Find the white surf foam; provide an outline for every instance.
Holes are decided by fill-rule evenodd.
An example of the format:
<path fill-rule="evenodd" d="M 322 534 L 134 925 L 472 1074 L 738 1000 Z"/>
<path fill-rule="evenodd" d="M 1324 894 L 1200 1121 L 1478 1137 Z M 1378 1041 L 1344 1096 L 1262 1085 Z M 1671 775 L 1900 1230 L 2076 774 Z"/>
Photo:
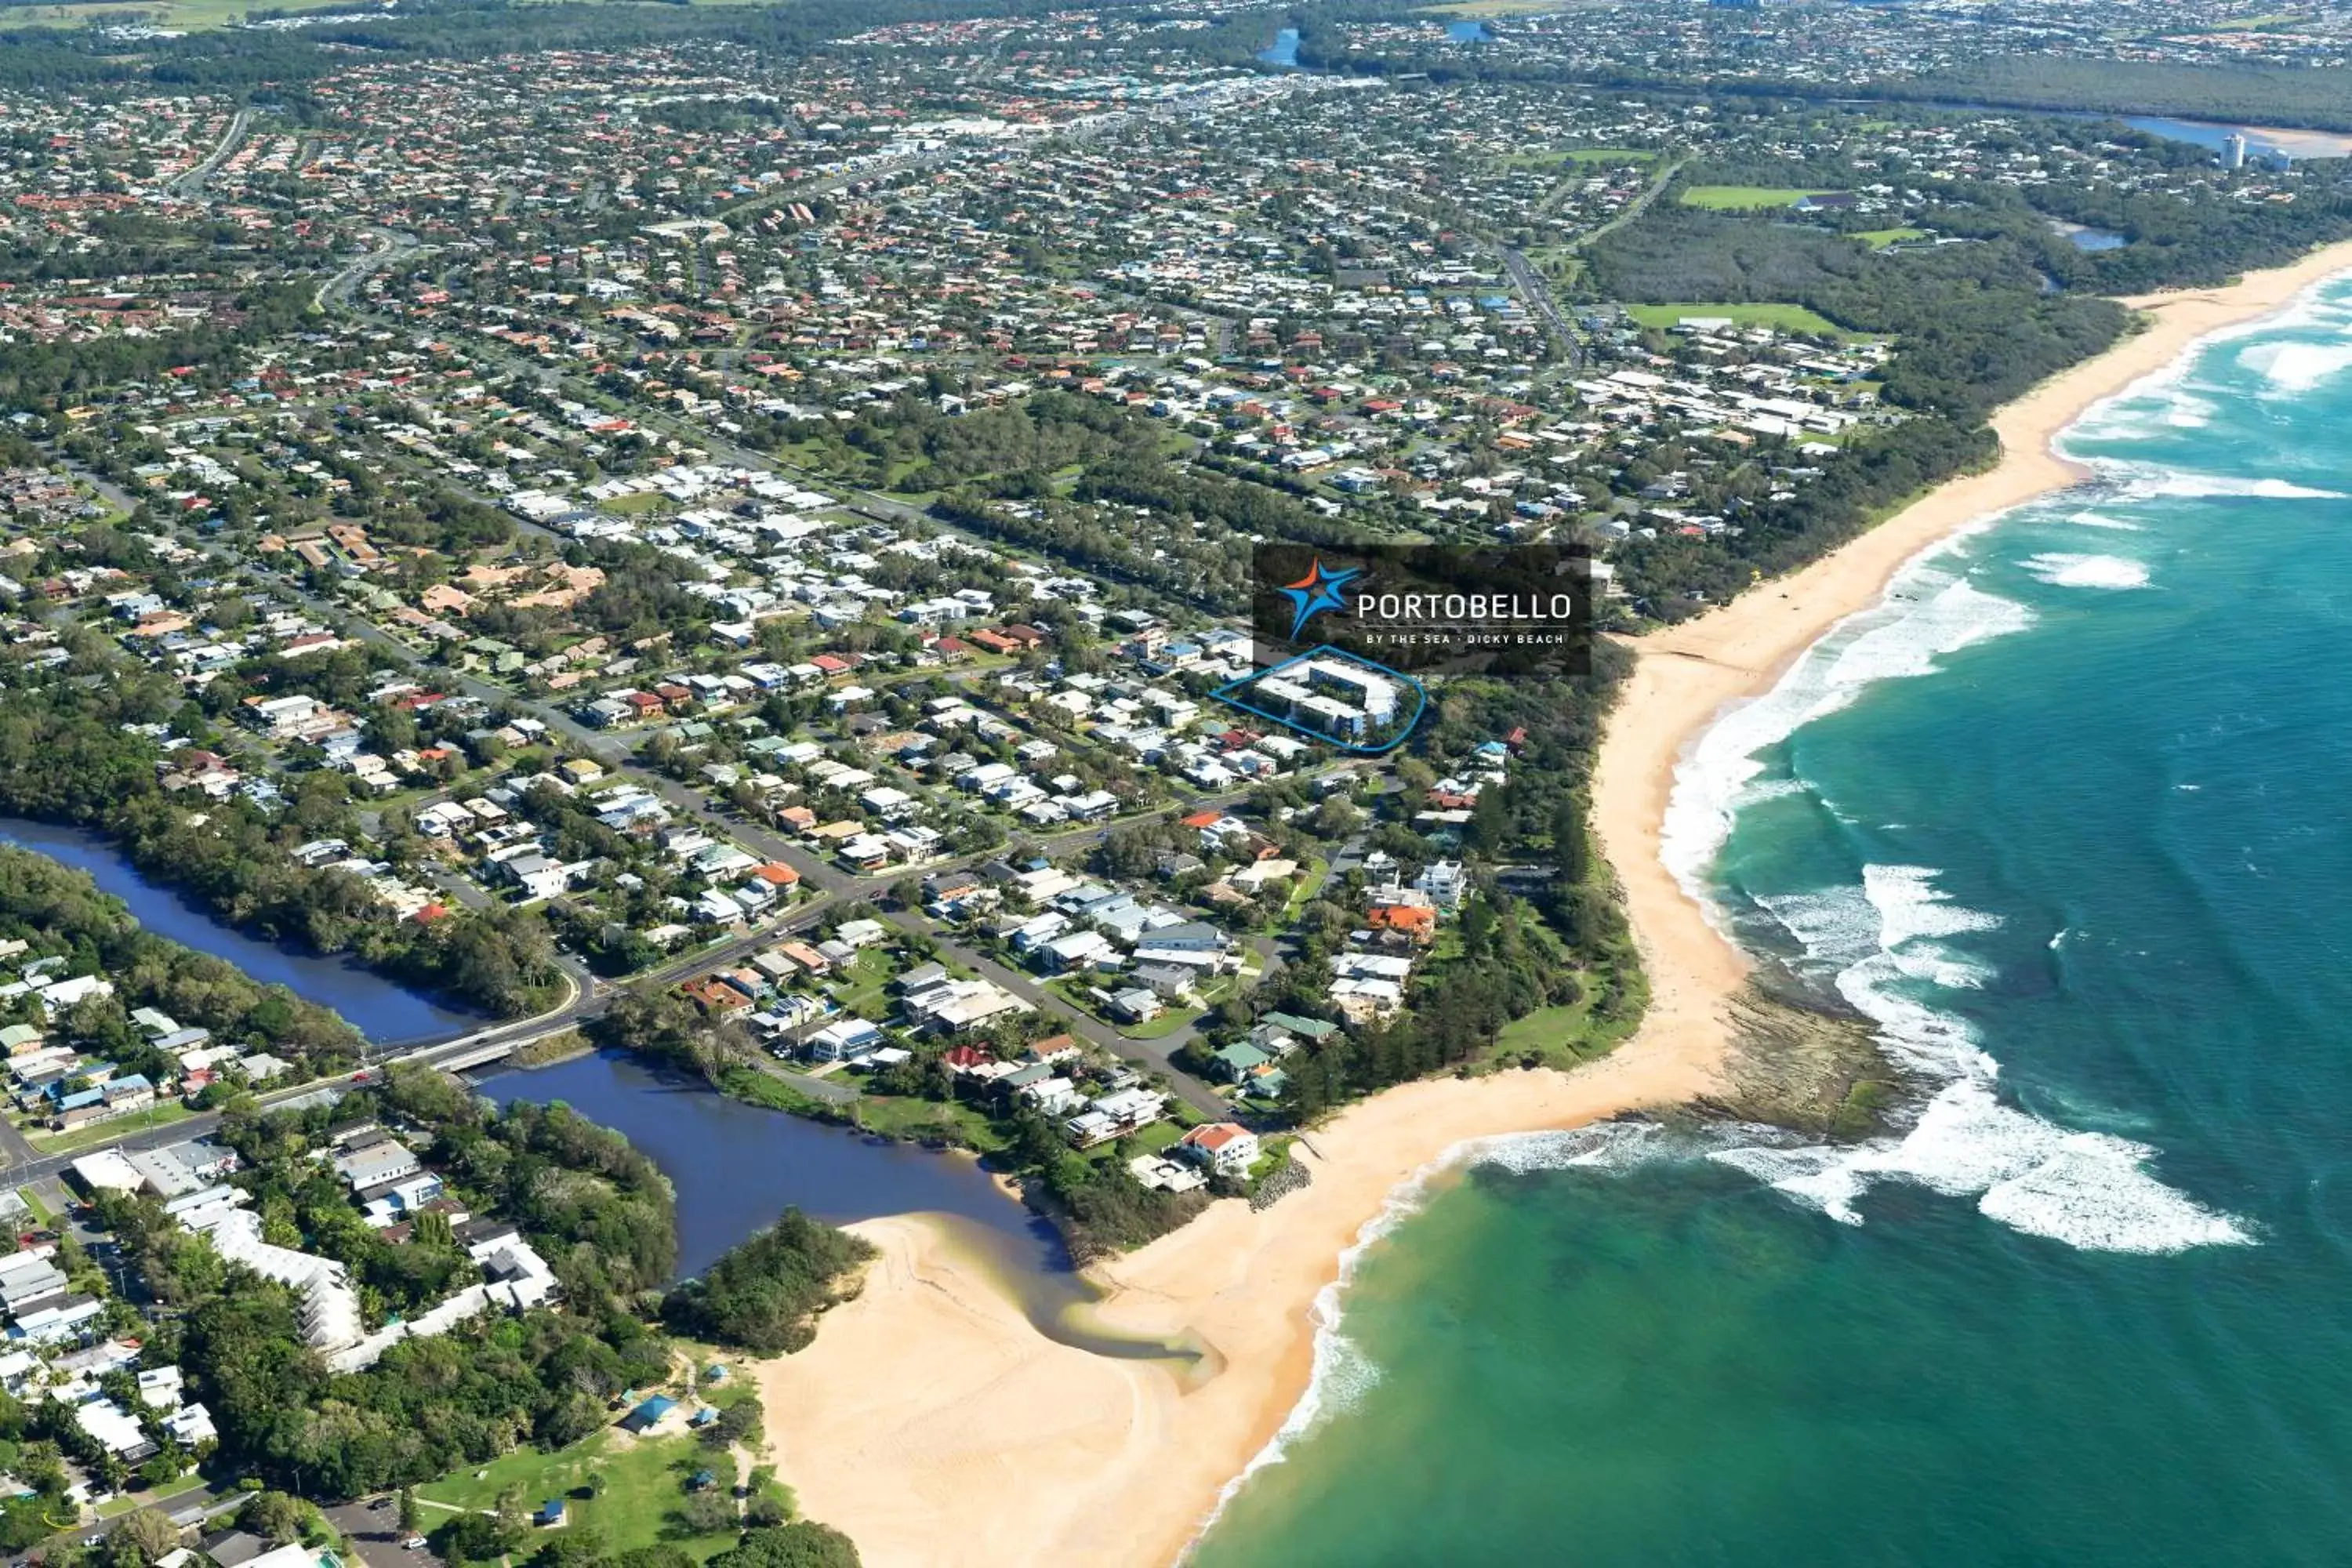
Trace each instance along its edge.
<path fill-rule="evenodd" d="M 2023 568 L 2042 582 L 2060 586 L 2117 590 L 2143 588 L 2148 584 L 2149 570 L 2146 564 L 2116 556 L 2053 552 L 2035 555 L 2022 563 Z"/>
<path fill-rule="evenodd" d="M 2285 336 L 2299 331 L 2339 332 L 2352 318 L 2352 295 L 2341 290 L 2348 274 L 2336 274 L 2311 282 L 2284 310 L 2204 334 L 2183 355 L 2085 410 L 2053 444 L 2059 456 L 2078 461 L 2097 462 L 2098 454 L 2081 451 L 2078 444 L 2130 437 L 2132 415 L 2152 402 L 2164 409 L 2164 422 L 2191 428 L 2210 421 L 2216 410 L 2211 403 L 2184 392 L 2206 362 L 2206 357 L 2221 345 L 2254 337 Z"/>
<path fill-rule="evenodd" d="M 2273 391 L 2284 395 L 2307 392 L 2352 367 L 2352 342 L 2316 343 L 2289 341 L 2258 344 L 2242 351 L 2237 357 L 2240 364 L 2263 375 Z"/>
<path fill-rule="evenodd" d="M 1862 1224 L 1859 1202 L 1875 1184 L 1898 1181 L 1955 1197 L 1976 1197 L 1980 1213 L 2001 1224 L 2084 1249 L 2159 1253 L 2252 1240 L 2244 1226 L 2164 1185 L 2145 1169 L 2155 1151 L 2113 1135 L 2068 1130 L 2000 1102 L 1995 1090 L 1999 1069 L 1965 1021 L 1918 998 L 1916 984 L 1980 985 L 1991 972 L 1942 940 L 1996 928 L 1996 917 L 1961 906 L 1939 887 L 1933 869 L 1913 866 L 1866 866 L 1862 886 L 1760 900 L 1807 948 L 1807 963 L 1838 965 L 1833 983 L 1843 996 L 1877 1026 L 1876 1039 L 1894 1061 L 1937 1088 L 1903 1131 L 1853 1146 L 1752 1146 L 1719 1151 L 1710 1156 L 1843 1223 Z"/>
<path fill-rule="evenodd" d="M 1678 765 L 1661 833 L 1661 858 L 1688 892 L 1708 908 L 1705 873 L 1727 837 L 1742 795 L 1765 767 L 1757 755 L 1805 725 L 1849 704 L 1875 681 L 1931 674 L 1942 658 L 1976 643 L 2024 629 L 2033 618 L 2024 605 L 1978 590 L 1950 559 L 1966 539 L 1998 520 L 1988 518 L 1913 561 L 1896 574 L 1881 603 L 1842 622 L 1802 656 L 1769 693 L 1729 709 L 1696 740 Z"/>
<path fill-rule="evenodd" d="M 2297 484 L 2284 479 L 2209 474 L 2145 464 L 2117 463 L 2098 465 L 2114 472 L 2120 482 L 2121 494 L 2129 500 L 2165 498 L 2245 498 L 2287 500 L 2346 500 L 2343 492 Z"/>
<path fill-rule="evenodd" d="M 2110 531 L 2137 532 L 2142 531 L 2142 525 L 2126 520 L 2116 518 L 2093 510 L 2086 510 L 2071 515 L 2065 520 L 2075 525 Z"/>

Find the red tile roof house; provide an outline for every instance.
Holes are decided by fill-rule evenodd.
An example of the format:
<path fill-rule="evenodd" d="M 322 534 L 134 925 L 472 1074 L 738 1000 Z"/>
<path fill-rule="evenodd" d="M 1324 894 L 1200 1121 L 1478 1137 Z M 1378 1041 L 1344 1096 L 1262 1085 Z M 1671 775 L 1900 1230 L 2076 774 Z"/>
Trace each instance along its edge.
<path fill-rule="evenodd" d="M 706 977 L 681 985 L 681 993 L 698 1005 L 706 1014 L 729 1012 L 750 1006 L 751 999 L 717 977 Z"/>
<path fill-rule="evenodd" d="M 1261 1152 L 1257 1135 L 1236 1123 L 1222 1122 L 1194 1127 L 1181 1139 L 1177 1146 L 1221 1175 L 1236 1176 L 1245 1173 Z"/>

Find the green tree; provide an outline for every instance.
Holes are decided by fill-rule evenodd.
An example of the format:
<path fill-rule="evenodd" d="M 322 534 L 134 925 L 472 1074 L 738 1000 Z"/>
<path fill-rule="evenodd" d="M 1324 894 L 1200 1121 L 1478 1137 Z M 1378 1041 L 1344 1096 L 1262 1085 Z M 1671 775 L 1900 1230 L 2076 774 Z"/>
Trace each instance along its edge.
<path fill-rule="evenodd" d="M 860 1557 L 850 1538 L 824 1525 L 806 1521 L 749 1531 L 739 1545 L 710 1559 L 711 1568 L 860 1568 Z"/>

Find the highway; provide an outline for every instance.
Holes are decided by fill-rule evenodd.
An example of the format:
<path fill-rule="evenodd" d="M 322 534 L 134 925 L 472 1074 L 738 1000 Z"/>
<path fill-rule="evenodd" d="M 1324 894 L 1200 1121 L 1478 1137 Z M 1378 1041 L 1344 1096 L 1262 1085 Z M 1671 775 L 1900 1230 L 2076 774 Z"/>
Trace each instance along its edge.
<path fill-rule="evenodd" d="M 174 198 L 184 199 L 200 196 L 209 177 L 240 145 L 253 118 L 251 109 L 240 109 L 235 115 L 222 140 L 204 161 L 171 181 L 166 186 L 166 194 Z"/>

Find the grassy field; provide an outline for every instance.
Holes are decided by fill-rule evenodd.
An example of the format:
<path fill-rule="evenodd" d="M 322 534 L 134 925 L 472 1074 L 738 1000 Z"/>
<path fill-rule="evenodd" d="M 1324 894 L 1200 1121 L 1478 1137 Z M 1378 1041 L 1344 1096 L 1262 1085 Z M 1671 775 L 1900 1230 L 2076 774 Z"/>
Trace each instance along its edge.
<path fill-rule="evenodd" d="M 157 1488 L 133 1490 L 118 1496 L 95 1509 L 95 1516 L 102 1520 L 109 1519 L 205 1489 L 205 1483 L 200 1475 L 190 1473 Z"/>
<path fill-rule="evenodd" d="M 241 20 L 257 6 L 256 0 L 152 0 L 148 3 L 126 3 L 122 0 L 101 0 L 98 3 L 26 5 L 16 8 L 10 14 L 12 25 L 27 26 L 84 26 L 142 19 L 167 29 L 187 31 L 221 27 Z"/>
<path fill-rule="evenodd" d="M 1809 189 L 1733 185 L 1696 185 L 1684 190 L 1679 198 L 1684 205 L 1715 210 L 1760 210 L 1790 206 L 1805 197 L 1818 193 Z"/>
<path fill-rule="evenodd" d="M 1310 861 L 1294 879 L 1290 891 L 1280 912 L 1260 928 L 1263 934 L 1276 934 L 1288 930 L 1296 923 L 1305 908 L 1320 891 L 1328 875 L 1328 863 L 1319 857 Z"/>
<path fill-rule="evenodd" d="M 1530 1056 L 1553 1068 L 1568 1068 L 1607 1054 L 1636 1029 L 1644 1005 L 1638 999 L 1623 1010 L 1625 1016 L 1603 1020 L 1592 1016 L 1592 1003 L 1603 987 L 1607 971 L 1588 970 L 1579 973 L 1585 994 L 1573 1004 L 1538 1009 L 1506 1026 L 1498 1034 L 1493 1060 L 1498 1065 L 1515 1065 Z M 1646 998 L 1646 980 L 1636 973 L 1632 986 L 1636 998 Z"/>
<path fill-rule="evenodd" d="M 1447 0 L 1427 9 L 1432 14 L 1461 18 L 1475 18 L 1538 14 L 1563 9 L 1562 0 Z"/>
<path fill-rule="evenodd" d="M 1005 1140 L 979 1109 L 960 1102 L 945 1103 L 916 1097 L 886 1095 L 869 1092 L 863 1093 L 850 1111 L 856 1127 L 887 1136 L 922 1139 L 939 1133 L 952 1132 L 962 1143 L 985 1154 L 1003 1148 Z"/>
<path fill-rule="evenodd" d="M 1894 244 L 1928 237 L 1927 230 L 1915 227 L 1895 227 L 1885 229 L 1861 232 L 1851 236 L 1869 245 L 1874 249 L 1882 249 Z"/>
<path fill-rule="evenodd" d="M 1566 247 L 1540 247 L 1525 251 L 1527 258 L 1538 273 L 1556 283 L 1563 284 L 1572 283 L 1581 271 L 1583 263 Z"/>
<path fill-rule="evenodd" d="M 44 1154 L 59 1154 L 112 1141 L 132 1131 L 163 1126 L 185 1119 L 194 1114 L 184 1103 L 174 1100 L 119 1118 L 87 1125 L 64 1133 L 27 1131 L 26 1142 Z"/>
<path fill-rule="evenodd" d="M 450 1510 L 489 1510 L 507 1489 L 515 1488 L 526 1514 L 535 1512 L 547 1500 L 562 1496 L 570 1505 L 566 1529 L 593 1524 L 601 1533 L 610 1554 L 660 1543 L 676 1544 L 699 1562 L 734 1543 L 733 1532 L 698 1536 L 688 1531 L 677 1511 L 687 1495 L 687 1479 L 704 1468 L 716 1471 L 723 1487 L 735 1483 L 735 1459 L 731 1454 L 705 1447 L 688 1435 L 642 1441 L 611 1428 L 551 1455 L 534 1448 L 520 1448 L 478 1469 L 461 1470 L 416 1490 L 421 1501 L 449 1506 L 421 1509 L 420 1527 L 428 1533 L 448 1521 Z M 592 1476 L 602 1478 L 596 1497 L 578 1496 Z"/>
<path fill-rule="evenodd" d="M 1507 167 L 1536 167 L 1555 168 L 1572 163 L 1581 165 L 1645 163 L 1654 161 L 1658 155 L 1654 151 L 1607 148 L 1536 150 L 1504 154 L 1495 161 Z"/>
<path fill-rule="evenodd" d="M 1801 305 L 1780 303 L 1675 303 L 1627 306 L 1629 315 L 1643 327 L 1667 328 L 1691 318 L 1727 318 L 1742 326 L 1760 325 L 1789 331 L 1827 334 L 1843 337 L 1852 336 L 1823 317 Z"/>

